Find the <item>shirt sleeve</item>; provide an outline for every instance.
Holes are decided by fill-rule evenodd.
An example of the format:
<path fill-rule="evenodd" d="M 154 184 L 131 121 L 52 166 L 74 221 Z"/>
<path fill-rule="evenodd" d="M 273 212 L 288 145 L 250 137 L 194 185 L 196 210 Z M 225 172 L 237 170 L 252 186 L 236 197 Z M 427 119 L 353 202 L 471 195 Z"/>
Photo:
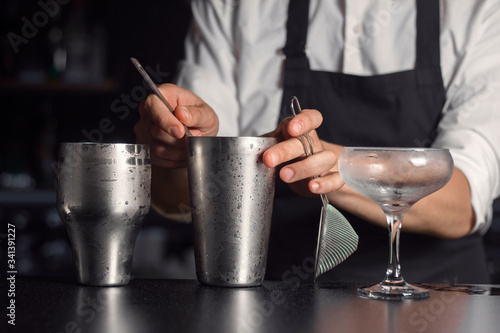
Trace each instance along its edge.
<path fill-rule="evenodd" d="M 234 21 L 234 1 L 222 1 L 214 0 L 210 1 L 199 0 L 191 2 L 193 22 L 185 42 L 185 59 L 181 62 L 176 84 L 190 90 L 195 93 L 214 109 L 219 118 L 219 136 L 238 136 L 238 124 L 239 110 L 236 95 L 235 72 L 236 60 L 232 36 Z"/>
<path fill-rule="evenodd" d="M 464 50 L 456 50 L 463 53 L 462 62 L 456 67 L 454 83 L 450 86 L 442 120 L 439 125 L 437 138 L 434 142 L 434 146 L 450 148 L 456 167 L 464 173 L 470 185 L 472 205 L 476 216 L 476 222 L 472 232 L 486 232 L 492 220 L 492 201 L 500 195 L 500 5 L 485 6 L 478 11 L 477 22 L 470 31 L 469 42 L 465 45 Z"/>

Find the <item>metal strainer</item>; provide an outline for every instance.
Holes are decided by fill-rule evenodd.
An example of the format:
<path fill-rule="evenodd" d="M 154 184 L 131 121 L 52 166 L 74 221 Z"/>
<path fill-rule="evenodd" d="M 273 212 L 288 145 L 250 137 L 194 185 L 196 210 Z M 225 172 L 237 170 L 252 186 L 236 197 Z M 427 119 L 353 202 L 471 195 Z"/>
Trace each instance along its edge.
<path fill-rule="evenodd" d="M 359 237 L 345 217 L 334 207 L 330 204 L 326 194 L 320 194 L 323 205 L 321 212 L 320 223 L 319 228 L 315 262 L 315 280 L 320 275 L 332 269 L 350 256 L 357 249 Z M 314 154 L 312 142 L 308 133 L 305 133 L 309 147 L 309 150 L 303 135 L 299 136 L 305 151 L 306 156 L 310 156 Z M 299 112 L 301 112 L 301 108 L 297 97 L 293 96 L 291 102 L 291 110 L 295 116 L 295 104 Z"/>

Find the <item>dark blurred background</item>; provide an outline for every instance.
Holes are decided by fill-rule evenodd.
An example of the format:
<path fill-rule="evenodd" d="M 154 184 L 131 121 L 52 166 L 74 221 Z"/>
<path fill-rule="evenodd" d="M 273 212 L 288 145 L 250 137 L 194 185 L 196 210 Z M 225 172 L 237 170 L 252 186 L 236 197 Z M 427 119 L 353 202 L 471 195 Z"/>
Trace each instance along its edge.
<path fill-rule="evenodd" d="M 138 118 L 137 104 L 145 97 L 142 79 L 129 60 L 134 57 L 154 71 L 153 79 L 158 83 L 172 82 L 175 78 L 179 60 L 183 59 L 183 41 L 190 24 L 190 13 L 188 0 L 142 1 L 124 0 L 119 2 L 88 0 L 45 0 L 37 1 L 3 0 L 0 5 L 0 33 L 1 37 L 0 70 L 0 225 L 1 259 L 2 275 L 6 262 L 5 243 L 8 223 L 16 224 L 16 261 L 18 273 L 22 275 L 53 276 L 74 276 L 71 253 L 64 228 L 55 207 L 56 166 L 58 143 L 68 141 L 135 142 L 133 127 Z M 170 223 L 151 212 L 144 224 L 136 245 L 133 275 L 140 277 L 163 278 L 194 278 L 194 260 L 190 244 L 191 231 L 189 225 Z M 490 269 L 495 283 L 500 283 L 500 203 L 496 202 L 496 220 L 485 238 L 490 261 Z M 101 128 L 102 119 L 110 119 L 112 126 Z"/>
<path fill-rule="evenodd" d="M 0 5 L 0 113 L 0 225 L 1 258 L 2 275 L 7 261 L 5 247 L 8 222 L 16 225 L 16 261 L 18 273 L 24 275 L 74 275 L 71 253 L 64 228 L 55 207 L 56 163 L 59 143 L 67 141 L 87 141 L 135 143 L 133 127 L 138 118 L 137 104 L 147 96 L 142 78 L 130 61 L 130 57 L 136 57 L 144 67 L 152 68 L 152 78 L 157 83 L 173 82 L 180 61 L 183 57 L 183 41 L 190 24 L 191 15 L 188 0 L 153 1 L 149 0 L 98 1 L 94 0 L 43 0 L 39 1 L 1 0 Z M 160 277 L 194 277 L 194 258 L 189 246 L 190 231 L 188 225 L 173 224 L 166 227 L 166 222 L 151 211 L 137 241 L 133 275 L 139 276 Z M 109 119 L 112 125 L 101 128 L 102 119 Z"/>

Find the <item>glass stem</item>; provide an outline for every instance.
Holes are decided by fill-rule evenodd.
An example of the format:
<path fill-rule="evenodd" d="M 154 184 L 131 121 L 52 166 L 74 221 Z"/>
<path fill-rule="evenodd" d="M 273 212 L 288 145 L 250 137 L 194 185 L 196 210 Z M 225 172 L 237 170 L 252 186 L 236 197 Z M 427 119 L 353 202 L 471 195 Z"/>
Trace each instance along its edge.
<path fill-rule="evenodd" d="M 399 261 L 399 250 L 400 230 L 402 221 L 406 211 L 402 212 L 386 212 L 386 214 L 388 225 L 390 249 L 389 263 L 387 268 L 385 280 L 384 282 L 390 284 L 405 283 L 401 274 L 401 267 Z"/>

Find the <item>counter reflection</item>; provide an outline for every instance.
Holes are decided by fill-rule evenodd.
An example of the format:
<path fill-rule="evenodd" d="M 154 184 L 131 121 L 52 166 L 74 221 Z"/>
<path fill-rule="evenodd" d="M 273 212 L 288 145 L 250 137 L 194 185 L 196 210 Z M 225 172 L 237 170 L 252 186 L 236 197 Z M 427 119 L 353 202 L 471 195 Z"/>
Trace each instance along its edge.
<path fill-rule="evenodd" d="M 133 333 L 147 331 L 146 323 L 139 308 L 132 305 L 130 291 L 126 288 L 116 287 L 100 288 L 83 286 L 78 289 L 75 311 L 75 319 L 73 322 L 72 332 L 78 332 L 109 333 Z M 71 322 L 67 322 L 66 327 L 71 326 Z"/>
<path fill-rule="evenodd" d="M 262 286 L 250 288 L 216 288 L 204 286 L 199 286 L 197 290 L 197 297 L 198 301 L 195 311 L 199 311 L 200 319 L 195 326 L 195 332 L 217 332 L 254 333 L 272 332 L 274 326 L 272 321 L 274 309 L 274 304 L 269 300 L 264 297 L 265 291 Z"/>
<path fill-rule="evenodd" d="M 333 289 L 315 288 L 315 303 L 316 323 L 315 332 L 330 332 L 332 328 L 345 332 L 399 333 L 404 332 L 455 332 L 459 330 L 462 324 L 467 306 L 467 298 L 465 293 L 456 291 L 452 292 L 446 292 L 431 290 L 431 295 L 429 299 L 416 301 L 386 301 L 365 299 L 357 296 L 353 293 L 348 293 Z M 335 304 L 330 300 L 336 300 Z"/>

